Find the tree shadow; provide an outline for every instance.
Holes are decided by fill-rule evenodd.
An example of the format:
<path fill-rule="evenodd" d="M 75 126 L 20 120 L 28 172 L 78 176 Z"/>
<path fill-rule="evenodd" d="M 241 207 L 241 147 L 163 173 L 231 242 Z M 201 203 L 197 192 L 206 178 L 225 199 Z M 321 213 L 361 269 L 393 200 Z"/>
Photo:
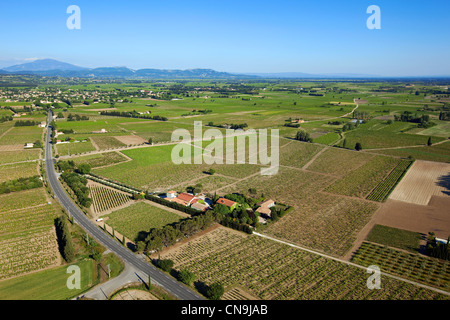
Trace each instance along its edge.
<path fill-rule="evenodd" d="M 139 231 L 138 234 L 135 239 L 135 243 L 137 243 L 139 241 L 145 241 L 146 238 L 149 234 L 149 232 L 145 231 Z"/>
<path fill-rule="evenodd" d="M 438 181 L 436 182 L 436 186 L 437 185 L 446 189 L 448 190 L 442 191 L 442 192 L 447 195 L 450 195 L 450 172 L 449 174 L 438 177 Z"/>
<path fill-rule="evenodd" d="M 415 251 L 420 254 L 425 255 L 427 254 L 426 249 L 427 235 L 423 233 L 420 233 L 420 240 L 423 241 L 424 239 L 425 243 L 426 244 L 422 244 L 417 248 L 411 248 Z"/>
<path fill-rule="evenodd" d="M 134 243 L 128 242 L 126 244 L 127 248 L 134 252 L 136 252 L 137 248 L 136 250 L 136 245 Z"/>
<path fill-rule="evenodd" d="M 206 296 L 207 291 L 208 287 L 204 282 L 198 280 L 193 283 L 196 290 L 201 294 L 205 296 Z"/>
<path fill-rule="evenodd" d="M 180 278 L 179 277 L 179 271 L 173 268 L 172 268 L 169 273 L 171 276 L 172 276 L 176 279 Z"/>

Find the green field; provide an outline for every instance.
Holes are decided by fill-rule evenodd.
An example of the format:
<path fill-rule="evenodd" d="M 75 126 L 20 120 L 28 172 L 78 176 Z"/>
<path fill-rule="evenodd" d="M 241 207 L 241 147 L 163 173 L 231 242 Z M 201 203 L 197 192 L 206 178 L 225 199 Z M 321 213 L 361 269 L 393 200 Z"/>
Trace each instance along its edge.
<path fill-rule="evenodd" d="M 24 145 L 27 143 L 33 143 L 38 140 L 41 141 L 43 129 L 35 126 L 25 127 L 14 127 L 4 135 L 0 139 L 0 145 L 15 145 L 19 144 Z"/>
<path fill-rule="evenodd" d="M 68 289 L 67 282 L 71 274 L 67 273 L 68 265 L 41 271 L 21 277 L 3 281 L 0 281 L 0 298 L 3 300 L 61 300 L 70 299 L 76 296 L 90 288 L 94 282 L 93 260 L 89 259 L 74 263 L 80 268 L 81 282 L 81 289 Z"/>
<path fill-rule="evenodd" d="M 383 150 L 375 151 L 376 152 L 382 154 L 400 157 L 405 157 L 405 158 L 410 156 L 416 159 L 432 161 L 443 162 L 450 163 L 450 141 L 447 142 L 436 145 L 422 147 L 410 148 L 403 148 Z"/>
<path fill-rule="evenodd" d="M 171 223 L 179 221 L 182 217 L 181 216 L 171 212 L 149 204 L 145 202 L 140 202 L 118 210 L 113 212 L 103 217 L 108 217 L 107 224 L 111 226 L 130 239 L 134 240 L 139 238 L 142 232 L 148 232 L 153 228 L 159 228 Z"/>
<path fill-rule="evenodd" d="M 119 152 L 106 152 L 102 153 L 82 156 L 72 158 L 78 166 L 79 165 L 85 163 L 90 165 L 92 169 L 93 168 L 116 164 L 122 162 L 129 160 Z"/>
<path fill-rule="evenodd" d="M 40 159 L 39 158 L 41 151 L 41 149 L 23 149 L 25 150 L 9 151 L 1 151 L 0 154 L 0 164 L 12 163 L 17 162 L 24 161 Z"/>
<path fill-rule="evenodd" d="M 420 233 L 408 231 L 381 225 L 375 225 L 370 232 L 366 239 L 367 241 L 374 242 L 379 244 L 406 250 L 416 253 L 419 248 L 419 244 L 421 237 Z"/>
<path fill-rule="evenodd" d="M 371 149 L 397 147 L 407 146 L 426 145 L 428 138 L 428 136 L 413 134 L 408 133 L 408 129 L 415 127 L 411 123 L 405 122 L 394 122 L 390 125 L 385 123 L 385 121 L 372 120 L 367 123 L 360 125 L 356 130 L 345 132 L 346 146 L 348 148 L 353 148 L 357 142 L 361 143 L 363 149 Z M 445 139 L 441 137 L 432 137 L 432 142 L 435 143 Z M 338 145 L 342 146 L 342 142 Z"/>
<path fill-rule="evenodd" d="M 4 165 L 0 165 L 0 183 L 5 181 L 12 180 L 19 178 L 25 178 L 37 175 L 38 171 L 37 170 L 38 166 L 37 162 L 24 162 L 20 163 L 10 164 Z"/>
<path fill-rule="evenodd" d="M 66 156 L 70 155 L 79 154 L 96 150 L 90 140 L 88 140 L 84 142 L 74 142 L 57 144 L 56 147 L 57 151 L 60 156 Z"/>

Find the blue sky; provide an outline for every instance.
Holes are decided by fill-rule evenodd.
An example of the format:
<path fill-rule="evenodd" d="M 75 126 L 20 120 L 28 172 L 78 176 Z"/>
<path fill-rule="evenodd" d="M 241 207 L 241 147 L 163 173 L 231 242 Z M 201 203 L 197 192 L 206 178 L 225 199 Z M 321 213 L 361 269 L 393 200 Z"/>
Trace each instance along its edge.
<path fill-rule="evenodd" d="M 0 67 L 23 62 L 27 59 L 40 58 L 51 58 L 87 67 L 112 66 L 126 66 L 134 69 L 143 68 L 187 69 L 192 68 L 211 68 L 219 71 L 243 72 L 357 73 L 390 76 L 450 75 L 450 1 L 364 0 L 317 0 L 313 1 L 293 0 L 188 1 L 166 0 L 102 1 L 58 0 L 22 1 L 0 1 Z M 73 3 L 81 8 L 81 30 L 70 30 L 66 27 L 67 9 Z M 365 26 L 370 14 L 366 13 L 367 6 L 375 4 L 381 8 L 381 30 L 370 30 Z"/>

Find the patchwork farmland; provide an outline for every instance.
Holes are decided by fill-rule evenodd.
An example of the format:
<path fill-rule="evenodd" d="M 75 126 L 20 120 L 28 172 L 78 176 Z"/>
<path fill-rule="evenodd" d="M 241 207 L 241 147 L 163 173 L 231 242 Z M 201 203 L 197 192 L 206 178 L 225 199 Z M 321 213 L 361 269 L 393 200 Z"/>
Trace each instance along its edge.
<path fill-rule="evenodd" d="M 146 258 L 148 263 L 168 259 L 174 262 L 170 277 L 187 270 L 195 275 L 195 282 L 187 285 L 203 296 L 202 288 L 219 282 L 224 288 L 222 299 L 248 299 L 417 300 L 449 299 L 447 260 L 426 257 L 427 235 L 431 231 L 444 240 L 450 233 L 448 218 L 443 213 L 448 204 L 449 145 L 445 135 L 446 121 L 438 118 L 448 105 L 444 97 L 433 96 L 433 110 L 424 107 L 436 89 L 428 84 L 420 84 L 424 95 L 417 96 L 402 84 L 369 82 L 281 81 L 229 83 L 220 81 L 214 82 L 200 81 L 121 83 L 88 83 L 81 85 L 61 84 L 61 92 L 82 92 L 86 97 L 95 96 L 95 102 L 89 98 L 75 99 L 71 105 L 53 105 L 53 125 L 59 133 L 52 144 L 57 169 L 64 177 L 73 174 L 61 184 L 90 220 L 131 250 Z M 69 264 L 59 242 L 55 219 L 67 216 L 77 263 L 88 259 L 90 268 L 105 268 L 107 264 L 100 246 L 70 221 L 70 215 L 61 208 L 44 179 L 43 187 L 0 194 L 0 287 L 39 272 L 56 270 Z M 178 141 L 172 141 L 172 133 L 177 129 L 194 136 L 194 121 L 202 121 L 201 134 L 212 128 L 222 134 L 234 127 L 240 135 L 251 129 L 279 129 L 279 165 L 275 175 L 260 174 L 271 165 L 260 161 L 271 147 L 253 152 L 248 144 L 244 147 L 246 163 L 239 164 L 213 163 L 214 159 L 226 160 L 226 156 L 205 156 L 202 163 L 176 164 L 172 161 L 172 153 Z M 36 126 L 16 127 L 11 120 L 0 124 L 0 183 L 36 176 L 44 177 L 42 148 L 44 128 Z M 391 241 L 389 232 L 367 237 L 375 225 L 387 228 L 400 229 L 420 235 L 418 245 L 405 244 L 407 238 Z M 366 267 L 378 263 L 389 276 L 383 277 L 383 290 L 368 290 Z M 185 193 L 207 208 L 204 212 L 168 199 L 169 190 L 178 195 Z M 433 126 L 423 129 L 416 122 L 395 120 L 406 112 L 430 116 Z M 212 142 L 202 136 L 200 141 L 187 143 L 191 161 L 196 159 L 194 151 L 206 151 Z M 39 108 L 25 116 L 37 121 L 44 120 L 48 108 Z M 232 210 L 217 205 L 221 196 L 235 204 Z M 260 204 L 273 201 L 274 207 L 258 212 Z M 224 146 L 231 145 L 231 139 L 221 139 Z M 99 278 L 107 279 L 105 271 L 99 271 Z M 234 146 L 234 160 L 241 150 Z M 25 144 L 38 142 L 33 147 L 25 148 Z M 104 112 L 124 112 L 113 115 Z M 0 99 L 0 106 L 7 104 Z"/>

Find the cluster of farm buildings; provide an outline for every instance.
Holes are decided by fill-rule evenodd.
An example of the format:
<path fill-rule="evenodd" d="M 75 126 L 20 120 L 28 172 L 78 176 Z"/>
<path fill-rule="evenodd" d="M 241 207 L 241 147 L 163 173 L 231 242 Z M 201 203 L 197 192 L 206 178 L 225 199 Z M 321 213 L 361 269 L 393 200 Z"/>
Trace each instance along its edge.
<path fill-rule="evenodd" d="M 166 193 L 166 199 L 173 202 L 205 212 L 206 210 L 211 209 L 214 205 L 212 200 L 207 198 L 203 195 L 194 195 L 186 192 L 178 193 L 172 190 Z M 271 212 L 270 208 L 275 206 L 275 201 L 269 199 L 259 203 L 256 212 L 267 217 L 271 217 Z M 240 205 L 237 202 L 221 197 L 216 201 L 216 204 L 221 204 L 226 206 L 232 211 Z"/>

